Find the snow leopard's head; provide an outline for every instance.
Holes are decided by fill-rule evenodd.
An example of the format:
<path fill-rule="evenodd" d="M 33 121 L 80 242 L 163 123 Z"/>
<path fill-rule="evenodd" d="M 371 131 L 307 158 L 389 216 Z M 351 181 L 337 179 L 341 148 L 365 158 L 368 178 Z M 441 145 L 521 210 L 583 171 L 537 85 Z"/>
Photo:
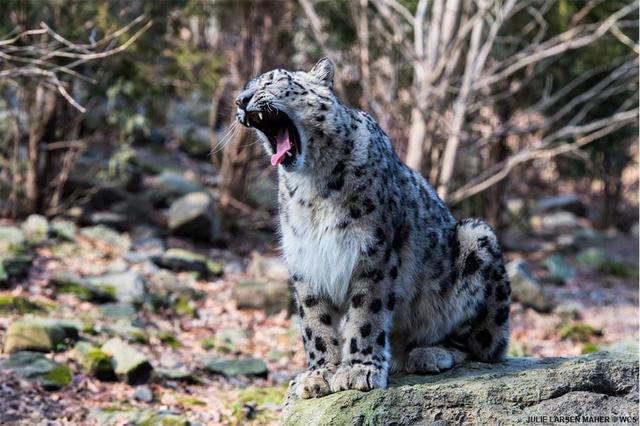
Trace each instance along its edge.
<path fill-rule="evenodd" d="M 311 149 L 320 149 L 317 134 L 322 135 L 327 118 L 338 102 L 332 90 L 334 71 L 333 63 L 328 58 L 322 58 L 309 72 L 301 71 L 293 72 L 281 69 L 272 70 L 248 82 L 243 91 L 236 99 L 237 110 L 236 117 L 239 122 L 248 127 L 255 129 L 257 134 L 271 158 L 271 165 L 281 165 L 285 171 L 298 171 L 309 165 L 304 163 L 306 155 L 308 160 Z"/>

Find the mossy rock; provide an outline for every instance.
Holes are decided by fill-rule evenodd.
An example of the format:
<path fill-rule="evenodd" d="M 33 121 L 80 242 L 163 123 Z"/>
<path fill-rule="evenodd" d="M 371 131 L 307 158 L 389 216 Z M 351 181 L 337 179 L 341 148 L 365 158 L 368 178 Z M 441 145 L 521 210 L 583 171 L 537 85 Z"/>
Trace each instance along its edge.
<path fill-rule="evenodd" d="M 29 254 L 17 253 L 8 253 L 4 255 L 0 255 L 0 283 L 11 278 L 19 278 L 26 275 L 33 261 L 33 257 Z"/>
<path fill-rule="evenodd" d="M 23 378 L 36 381 L 46 390 L 58 390 L 70 384 L 72 380 L 72 376 L 71 371 L 68 366 L 56 362 L 39 353 L 24 351 L 12 354 L 9 358 L 0 361 L 0 369 L 9 370 Z"/>
<path fill-rule="evenodd" d="M 116 301 L 115 288 L 107 286 L 98 286 L 94 285 L 88 280 L 71 273 L 59 272 L 53 275 L 50 280 L 50 284 L 53 285 L 58 293 L 67 294 L 73 294 L 82 300 L 98 303 L 112 302 Z"/>
<path fill-rule="evenodd" d="M 182 367 L 177 367 L 175 368 L 160 368 L 155 371 L 155 375 L 158 379 L 163 380 L 179 381 L 194 384 L 202 382 L 193 372 L 186 368 Z"/>
<path fill-rule="evenodd" d="M 78 342 L 74 348 L 74 357 L 83 368 L 87 374 L 103 381 L 113 381 L 117 379 L 110 356 L 104 352 L 98 347 L 86 342 Z"/>
<path fill-rule="evenodd" d="M 498 364 L 469 362 L 446 372 L 435 375 L 409 375 L 392 378 L 388 389 L 365 392 L 352 390 L 335 393 L 322 398 L 299 400 L 289 389 L 281 421 L 285 425 L 317 426 L 322 425 L 355 425 L 474 424 L 525 424 L 533 416 L 628 416 L 638 418 L 638 355 L 602 353 L 572 358 L 510 358 Z"/>
<path fill-rule="evenodd" d="M 26 238 L 23 231 L 20 228 L 12 226 L 0 226 L 0 255 L 13 253 L 22 251 L 24 247 L 26 242 Z"/>
<path fill-rule="evenodd" d="M 101 348 L 102 351 L 111 357 L 112 362 L 116 375 L 125 379 L 129 384 L 134 385 L 146 383 L 150 379 L 153 368 L 147 358 L 144 354 L 122 340 L 118 338 L 112 338 L 106 342 Z"/>
<path fill-rule="evenodd" d="M 638 270 L 622 262 L 615 256 L 607 253 L 603 250 L 599 248 L 590 248 L 582 251 L 577 255 L 577 259 L 580 263 L 593 270 L 623 278 L 637 278 L 638 274 Z"/>
<path fill-rule="evenodd" d="M 249 376 L 254 376 L 266 378 L 268 374 L 268 370 L 266 364 L 262 359 L 254 358 L 249 358 L 233 360 L 222 360 L 215 358 L 211 358 L 205 361 L 205 367 L 207 371 L 229 377 L 240 375 Z"/>
<path fill-rule="evenodd" d="M 50 226 L 50 232 L 53 237 L 66 241 L 73 241 L 77 231 L 77 227 L 73 221 L 65 220 L 60 218 L 56 218 L 51 221 Z"/>
<path fill-rule="evenodd" d="M 572 323 L 570 324 L 564 324 L 561 328 L 560 332 L 562 340 L 570 340 L 583 343 L 590 343 L 593 338 L 602 336 L 602 330 L 597 329 L 592 326 L 588 324 L 582 323 Z"/>
<path fill-rule="evenodd" d="M 287 389 L 286 385 L 281 386 L 267 387 L 251 387 L 239 390 L 228 407 L 232 410 L 233 423 L 238 424 L 242 424 L 248 420 L 257 424 L 276 424 L 280 414 L 280 410 L 283 403 Z M 247 407 L 251 408 L 247 414 Z"/>
<path fill-rule="evenodd" d="M 292 300 L 289 285 L 285 282 L 275 282 L 265 283 L 253 281 L 242 281 L 235 285 L 233 291 L 233 296 L 239 309 L 263 309 L 269 314 L 277 313 L 283 310 L 291 311 Z"/>
<path fill-rule="evenodd" d="M 24 232 L 27 242 L 33 245 L 41 244 L 47 240 L 49 233 L 49 225 L 48 221 L 44 216 L 32 214 L 23 222 L 21 227 Z"/>
<path fill-rule="evenodd" d="M 137 410 L 139 409 L 124 407 L 115 407 L 111 408 L 90 409 L 90 416 L 98 425 L 105 426 L 112 426 L 125 424 L 139 426 L 188 426 L 191 424 L 188 419 L 175 412 L 167 411 Z"/>
<path fill-rule="evenodd" d="M 213 198 L 206 192 L 192 192 L 172 202 L 169 210 L 168 219 L 168 226 L 172 234 L 205 241 L 215 242 L 219 242 L 224 240 L 221 218 L 219 214 L 217 204 Z"/>
<path fill-rule="evenodd" d="M 73 321 L 34 317 L 27 317 L 13 322 L 8 328 L 4 346 L 4 352 L 9 353 L 28 350 L 29 351 L 49 352 L 62 350 L 66 349 L 67 345 L 77 340 L 81 326 Z"/>
<path fill-rule="evenodd" d="M 209 260 L 207 257 L 190 251 L 178 248 L 172 248 L 167 250 L 160 256 L 156 256 L 152 258 L 153 262 L 163 268 L 175 271 L 192 271 L 196 272 L 202 277 L 215 277 L 223 274 L 223 265 L 217 262 Z"/>
<path fill-rule="evenodd" d="M 97 241 L 101 241 L 119 249 L 126 251 L 130 250 L 131 242 L 127 237 L 108 227 L 103 225 L 98 225 L 94 226 L 81 228 L 80 233 L 83 236 L 91 240 Z"/>
<path fill-rule="evenodd" d="M 23 296 L 5 295 L 0 295 L 0 314 L 6 315 L 9 314 L 22 314 L 43 312 L 47 312 L 47 306 L 41 303 L 31 301 L 29 298 Z"/>

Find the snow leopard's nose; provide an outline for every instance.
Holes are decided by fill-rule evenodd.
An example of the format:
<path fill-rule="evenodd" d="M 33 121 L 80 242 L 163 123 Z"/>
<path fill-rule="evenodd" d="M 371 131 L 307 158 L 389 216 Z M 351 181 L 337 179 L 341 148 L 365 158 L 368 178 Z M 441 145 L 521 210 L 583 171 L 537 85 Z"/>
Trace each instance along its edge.
<path fill-rule="evenodd" d="M 251 90 L 245 90 L 239 94 L 235 101 L 236 105 L 242 109 L 246 109 L 246 108 L 250 101 L 255 91 Z"/>

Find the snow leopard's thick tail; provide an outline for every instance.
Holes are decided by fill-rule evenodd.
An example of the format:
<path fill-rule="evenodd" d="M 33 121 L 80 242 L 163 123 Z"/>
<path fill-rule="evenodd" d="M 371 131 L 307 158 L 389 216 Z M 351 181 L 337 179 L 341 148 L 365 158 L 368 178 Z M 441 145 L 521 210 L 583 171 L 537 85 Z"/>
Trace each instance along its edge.
<path fill-rule="evenodd" d="M 496 236 L 488 224 L 476 219 L 467 219 L 462 221 L 457 225 L 456 234 L 458 242 L 456 266 L 459 271 L 460 279 L 474 280 L 478 285 L 474 286 L 484 293 L 481 302 L 477 304 L 466 320 L 447 340 L 444 344 L 469 352 L 472 357 L 478 360 L 488 362 L 496 362 L 503 359 L 508 345 L 509 333 L 510 284 Z"/>

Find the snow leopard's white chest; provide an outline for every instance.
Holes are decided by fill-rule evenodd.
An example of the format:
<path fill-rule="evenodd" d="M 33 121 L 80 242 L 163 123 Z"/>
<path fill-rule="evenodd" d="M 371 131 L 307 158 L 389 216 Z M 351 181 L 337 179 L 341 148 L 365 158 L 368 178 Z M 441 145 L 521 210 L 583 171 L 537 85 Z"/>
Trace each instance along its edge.
<path fill-rule="evenodd" d="M 312 287 L 314 294 L 329 298 L 336 305 L 341 305 L 346 298 L 351 277 L 360 253 L 367 243 L 366 235 L 357 228 L 341 229 L 339 225 L 345 214 L 329 203 L 316 199 L 316 201 L 301 203 L 297 200 L 292 200 L 283 207 L 287 209 L 287 220 L 281 220 L 282 247 L 285 260 L 292 273 L 299 275 Z"/>

